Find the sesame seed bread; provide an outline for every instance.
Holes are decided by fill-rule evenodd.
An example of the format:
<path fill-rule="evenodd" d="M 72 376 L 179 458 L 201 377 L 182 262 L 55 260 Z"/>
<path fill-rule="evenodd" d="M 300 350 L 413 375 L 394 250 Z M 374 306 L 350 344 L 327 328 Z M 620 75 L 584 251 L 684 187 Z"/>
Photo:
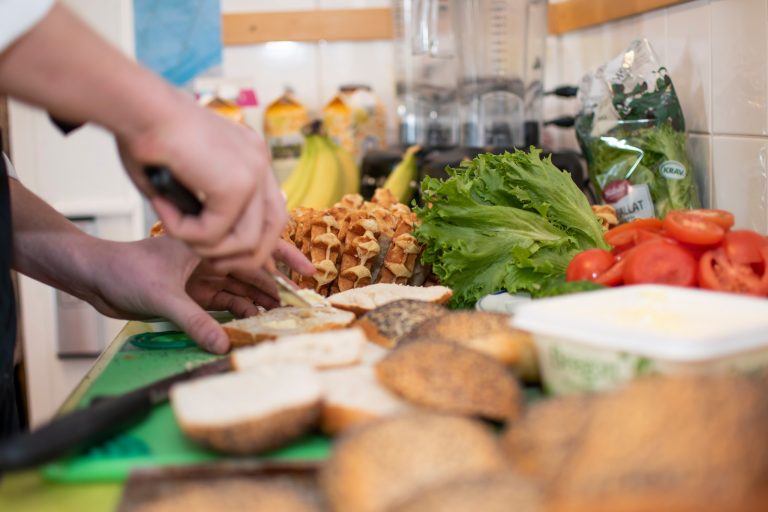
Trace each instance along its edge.
<path fill-rule="evenodd" d="M 507 421 L 517 418 L 521 412 L 522 394 L 519 383 L 501 363 L 479 352 L 451 343 L 425 341 L 407 344 L 395 350 L 376 365 L 377 376 L 381 383 L 399 395 L 416 404 L 449 413 L 475 416 L 498 421 Z"/>
<path fill-rule="evenodd" d="M 496 313 L 466 310 L 468 311 L 453 311 L 437 318 L 427 319 L 414 327 L 408 335 L 404 338 L 404 342 L 430 340 L 453 342 L 486 354 L 510 367 L 515 374 L 526 382 L 539 382 L 539 372 L 535 346 L 530 333 L 511 327 L 510 316 Z"/>
<path fill-rule="evenodd" d="M 219 451 L 236 454 L 254 454 L 278 448 L 298 438 L 315 426 L 319 417 L 321 404 L 321 386 L 316 371 L 308 365 L 290 364 L 270 364 L 245 372 L 237 372 L 211 376 L 177 384 L 171 389 L 170 400 L 175 417 L 180 428 L 191 439 Z"/>
<path fill-rule="evenodd" d="M 372 285 L 356 288 L 332 295 L 327 298 L 333 307 L 352 312 L 359 315 L 376 308 L 397 300 L 404 299 L 420 300 L 437 304 L 445 304 L 452 296 L 452 289 L 442 286 L 421 287 L 390 283 L 378 283 Z"/>
<path fill-rule="evenodd" d="M 231 356 L 233 367 L 239 371 L 246 371 L 265 364 L 282 363 L 302 363 L 310 365 L 318 369 L 322 369 L 347 366 L 355 364 L 361 361 L 364 349 L 368 343 L 364 330 L 357 328 L 349 328 L 322 332 L 283 336 L 273 341 L 261 343 L 255 346 L 241 348 L 234 351 Z"/>
<path fill-rule="evenodd" d="M 505 471 L 507 467 L 494 434 L 482 423 L 462 417 L 434 414 L 413 413 L 382 419 L 351 431 L 337 442 L 331 455 L 321 472 L 320 482 L 333 512 L 384 512 L 420 490 L 446 482 L 488 475 Z"/>
<path fill-rule="evenodd" d="M 233 347 L 251 345 L 283 336 L 337 329 L 346 327 L 354 321 L 356 315 L 331 307 L 313 307 L 309 308 L 289 307 L 280 307 L 248 318 L 235 320 L 222 325 L 230 340 Z"/>
<path fill-rule="evenodd" d="M 545 501 L 541 491 L 533 482 L 513 473 L 507 473 L 481 478 L 446 483 L 417 493 L 402 503 L 391 508 L 388 512 L 468 512 L 472 511 L 493 512 L 546 512 Z"/>
<path fill-rule="evenodd" d="M 323 390 L 323 400 L 321 418 L 321 428 L 326 434 L 334 435 L 377 418 L 414 411 L 415 407 L 385 388 L 378 382 L 373 367 L 369 365 L 358 366 L 320 372 L 319 376 Z"/>
<path fill-rule="evenodd" d="M 428 320 L 441 317 L 449 312 L 444 306 L 434 303 L 411 299 L 400 299 L 368 311 L 353 324 L 363 329 L 370 340 L 384 347 L 391 348 L 396 346 L 402 337 L 406 335 L 415 327 Z"/>

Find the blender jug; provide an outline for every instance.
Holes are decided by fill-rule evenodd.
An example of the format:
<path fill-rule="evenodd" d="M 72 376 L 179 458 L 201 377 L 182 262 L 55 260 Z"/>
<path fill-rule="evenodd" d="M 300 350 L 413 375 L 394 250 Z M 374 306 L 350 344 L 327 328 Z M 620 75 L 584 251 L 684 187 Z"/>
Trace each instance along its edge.
<path fill-rule="evenodd" d="M 413 39 L 414 51 L 425 50 L 434 55 L 445 54 L 445 31 L 438 28 L 446 22 L 440 18 L 450 16 L 455 40 L 455 52 L 457 64 L 457 96 L 460 112 L 460 141 L 463 146 L 508 148 L 513 146 L 522 147 L 526 142 L 526 119 L 532 117 L 535 124 L 531 129 L 537 139 L 540 112 L 541 80 L 543 73 L 543 54 L 546 31 L 546 0 L 414 0 L 416 6 L 418 35 Z M 440 9 L 440 2 L 450 2 L 450 9 Z"/>
<path fill-rule="evenodd" d="M 425 147 L 446 147 L 458 145 L 459 139 L 458 103 L 456 97 L 456 69 L 457 63 L 452 46 L 451 27 L 446 25 L 452 19 L 442 12 L 449 6 L 447 0 L 436 0 L 434 6 L 420 3 L 416 0 L 392 0 L 392 8 L 395 38 L 394 42 L 395 60 L 395 78 L 398 125 L 398 142 L 404 146 L 419 144 Z M 428 30 L 420 30 L 416 24 L 421 18 L 415 10 L 423 7 L 435 7 L 437 22 Z M 433 33 L 438 36 L 442 45 L 441 51 L 427 51 L 418 49 L 427 45 L 414 42 L 421 35 L 427 37 Z"/>

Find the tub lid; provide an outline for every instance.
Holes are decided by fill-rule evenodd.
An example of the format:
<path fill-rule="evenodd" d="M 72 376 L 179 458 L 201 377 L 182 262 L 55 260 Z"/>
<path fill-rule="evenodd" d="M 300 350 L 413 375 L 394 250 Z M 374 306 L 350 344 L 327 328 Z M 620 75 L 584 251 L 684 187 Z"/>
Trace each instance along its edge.
<path fill-rule="evenodd" d="M 736 353 L 768 347 L 768 299 L 695 289 L 657 285 L 635 285 L 537 300 L 519 306 L 511 322 L 513 326 L 540 335 L 555 337 L 604 348 L 671 360 L 684 361 L 708 360 Z"/>

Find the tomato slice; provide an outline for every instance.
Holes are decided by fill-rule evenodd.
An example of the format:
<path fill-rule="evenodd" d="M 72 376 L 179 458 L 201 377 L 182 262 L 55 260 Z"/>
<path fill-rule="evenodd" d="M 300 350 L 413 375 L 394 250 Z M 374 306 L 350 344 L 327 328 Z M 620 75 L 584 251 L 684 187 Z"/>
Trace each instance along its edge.
<path fill-rule="evenodd" d="M 612 267 L 615 261 L 613 255 L 608 251 L 601 249 L 588 249 L 577 254 L 571 261 L 566 270 L 566 281 L 573 281 L 587 280 L 594 281 L 600 275 Z"/>
<path fill-rule="evenodd" d="M 700 286 L 707 289 L 726 292 L 741 293 L 760 296 L 768 295 L 768 272 L 757 273 L 751 264 L 734 262 L 729 259 L 724 248 L 718 248 L 705 253 L 699 262 Z M 763 247 L 758 250 L 763 264 L 763 270 L 768 262 L 768 247 Z"/>
<path fill-rule="evenodd" d="M 622 259 L 617 259 L 613 266 L 598 276 L 593 282 L 607 286 L 617 286 L 623 283 L 623 272 L 626 261 Z"/>
<path fill-rule="evenodd" d="M 654 218 L 645 218 L 641 219 L 637 219 L 615 227 L 605 233 L 604 238 L 607 243 L 614 247 L 619 247 L 636 243 L 636 238 L 639 232 L 657 232 L 661 231 L 663 224 L 661 220 Z"/>
<path fill-rule="evenodd" d="M 694 211 L 672 211 L 668 213 L 663 222 L 664 229 L 669 236 L 681 242 L 694 245 L 714 245 L 723 240 L 726 229 L 719 224 L 699 214 L 690 213 Z M 701 212 L 702 210 L 694 210 Z"/>
<path fill-rule="evenodd" d="M 684 286 L 695 286 L 697 281 L 697 266 L 696 261 L 688 251 L 676 244 L 650 241 L 635 247 L 629 255 L 623 260 L 625 264 L 623 272 L 623 279 L 626 284 L 635 284 L 648 283 Z"/>
<path fill-rule="evenodd" d="M 723 248 L 727 257 L 730 262 L 738 264 L 755 264 L 763 261 L 760 251 L 761 248 L 768 246 L 768 240 L 757 232 L 745 230 L 739 230 L 726 233 L 723 243 Z"/>
<path fill-rule="evenodd" d="M 697 217 L 717 224 L 727 231 L 734 225 L 735 219 L 734 215 L 728 211 L 717 209 L 695 209 L 691 210 L 687 210 L 686 213 L 691 216 Z"/>

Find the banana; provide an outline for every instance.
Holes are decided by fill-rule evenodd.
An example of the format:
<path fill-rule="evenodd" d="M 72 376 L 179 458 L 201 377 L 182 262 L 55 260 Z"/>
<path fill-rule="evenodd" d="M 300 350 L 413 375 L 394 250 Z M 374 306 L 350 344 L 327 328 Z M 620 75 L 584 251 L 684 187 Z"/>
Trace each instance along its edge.
<path fill-rule="evenodd" d="M 353 194 L 359 192 L 360 184 L 360 171 L 353 158 L 349 152 L 339 145 L 334 143 L 336 155 L 341 165 L 344 176 L 345 185 L 344 190 L 344 194 Z"/>
<path fill-rule="evenodd" d="M 299 201 L 299 206 L 318 209 L 328 208 L 340 200 L 344 194 L 345 180 L 342 168 L 331 141 L 321 135 L 314 135 L 310 137 L 317 146 L 317 152 L 314 158 L 314 167 L 307 192 Z"/>
<path fill-rule="evenodd" d="M 417 178 L 418 169 L 415 155 L 421 148 L 417 144 L 408 148 L 404 154 L 402 159 L 392 171 L 385 182 L 383 188 L 389 189 L 401 203 L 407 204 L 410 200 L 413 194 L 413 190 L 410 183 Z"/>
<path fill-rule="evenodd" d="M 303 196 L 307 193 L 314 168 L 315 157 L 316 153 L 316 144 L 312 137 L 307 137 L 301 151 L 300 157 L 298 162 L 289 176 L 283 183 L 281 187 L 286 197 L 286 205 L 289 210 L 299 206 L 299 202 Z"/>

